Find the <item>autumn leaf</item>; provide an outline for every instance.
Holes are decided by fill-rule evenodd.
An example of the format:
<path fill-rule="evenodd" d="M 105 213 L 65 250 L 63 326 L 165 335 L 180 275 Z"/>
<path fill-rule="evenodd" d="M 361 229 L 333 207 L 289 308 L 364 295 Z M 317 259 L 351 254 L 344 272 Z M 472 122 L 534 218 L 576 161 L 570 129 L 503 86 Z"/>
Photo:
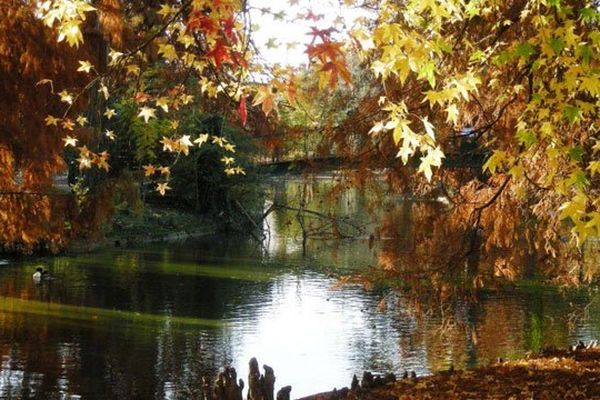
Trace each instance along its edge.
<path fill-rule="evenodd" d="M 240 96 L 239 106 L 239 109 L 238 109 L 242 126 L 245 126 L 247 121 L 247 115 L 248 117 L 247 110 L 246 101 L 246 97 L 247 96 L 244 95 Z"/>
<path fill-rule="evenodd" d="M 165 137 L 163 137 L 160 141 L 161 144 L 163 144 L 163 151 L 167 151 L 172 152 L 178 147 L 177 143 L 173 140 L 169 138 Z"/>
<path fill-rule="evenodd" d="M 80 66 L 79 66 L 77 70 L 78 72 L 82 72 L 89 73 L 91 69 L 92 68 L 93 68 L 92 64 L 88 61 L 79 61 Z"/>
<path fill-rule="evenodd" d="M 190 15 L 187 22 L 187 32 L 192 32 L 200 30 L 209 35 L 213 35 L 218 32 L 218 27 L 214 20 L 208 16 L 199 11 L 193 11 Z"/>
<path fill-rule="evenodd" d="M 144 119 L 145 123 L 148 123 L 149 119 L 153 118 L 157 118 L 155 112 L 156 114 L 156 109 L 151 108 L 147 107 L 141 107 L 138 116 Z"/>
<path fill-rule="evenodd" d="M 105 131 L 105 135 L 109 140 L 114 141 L 116 138 L 116 134 L 115 136 L 114 131 L 106 129 L 108 130 Z"/>
<path fill-rule="evenodd" d="M 253 101 L 252 105 L 254 106 L 261 105 L 261 108 L 265 115 L 269 115 L 273 109 L 275 104 L 274 99 L 274 94 L 271 86 L 269 85 L 267 86 L 263 86 L 259 87 Z"/>
<path fill-rule="evenodd" d="M 60 118 L 57 118 L 51 115 L 48 115 L 45 120 L 46 126 L 55 125 L 53 126 L 58 126 L 58 122 L 62 121 L 61 120 Z"/>
<path fill-rule="evenodd" d="M 154 175 L 156 171 L 156 169 L 153 165 L 149 164 L 147 165 L 145 165 L 142 167 L 144 171 L 144 175 L 147 177 Z"/>
<path fill-rule="evenodd" d="M 70 136 L 66 136 L 66 137 L 62 139 L 64 143 L 64 147 L 73 146 L 71 147 L 76 147 L 78 141 L 79 140 L 75 138 Z"/>
<path fill-rule="evenodd" d="M 235 159 L 232 157 L 222 157 L 221 160 L 224 164 L 228 166 L 234 163 Z"/>
<path fill-rule="evenodd" d="M 116 113 L 114 109 L 107 108 L 103 115 L 107 117 L 106 118 L 110 120 L 112 117 L 116 115 Z"/>
<path fill-rule="evenodd" d="M 209 134 L 207 133 L 203 133 L 198 136 L 198 139 L 194 140 L 194 144 L 195 142 L 198 146 L 198 147 L 202 146 L 202 144 L 207 142 L 208 140 Z"/>
<path fill-rule="evenodd" d="M 61 126 L 65 129 L 70 130 L 72 131 L 75 125 L 75 124 L 71 119 L 67 118 L 63 120 Z"/>
<path fill-rule="evenodd" d="M 171 170 L 170 172 L 170 168 L 165 166 L 162 166 L 158 168 L 158 172 L 159 171 L 161 175 L 166 176 L 170 176 Z"/>
<path fill-rule="evenodd" d="M 177 53 L 173 45 L 169 44 L 159 44 L 158 54 L 162 54 L 165 59 L 171 62 L 177 59 L 178 57 Z"/>
<path fill-rule="evenodd" d="M 432 175 L 432 167 L 440 167 L 442 163 L 442 159 L 445 157 L 443 153 L 439 147 L 428 150 L 426 156 L 421 158 L 421 162 L 418 169 L 419 172 L 423 173 L 428 181 L 431 181 Z"/>
<path fill-rule="evenodd" d="M 88 121 L 86 117 L 81 115 L 77 117 L 76 121 L 80 126 L 84 126 Z"/>
<path fill-rule="evenodd" d="M 99 89 L 98 90 L 99 93 L 103 94 L 105 100 L 108 100 L 109 98 L 109 93 L 108 89 L 106 85 L 101 85 Z"/>
<path fill-rule="evenodd" d="M 167 97 L 160 97 L 160 98 L 156 100 L 156 105 L 157 107 L 161 107 L 165 112 L 169 112 L 168 99 Z"/>
<path fill-rule="evenodd" d="M 168 186 L 168 182 L 163 182 L 165 183 L 158 183 L 156 189 L 157 192 L 159 192 L 161 196 L 164 196 L 167 190 L 171 190 L 171 187 Z"/>
<path fill-rule="evenodd" d="M 73 97 L 68 91 L 64 90 L 58 93 L 58 94 L 60 97 L 61 101 L 66 103 L 71 104 L 73 103 Z"/>
<path fill-rule="evenodd" d="M 183 135 L 178 141 L 179 146 L 178 148 L 186 155 L 190 154 L 189 153 L 189 147 L 190 147 L 194 146 L 190 139 L 190 135 Z"/>
<path fill-rule="evenodd" d="M 205 57 L 212 60 L 218 69 L 222 64 L 229 64 L 233 63 L 233 59 L 232 59 L 230 51 L 224 41 L 218 39 L 214 46 L 210 51 L 206 53 Z"/>

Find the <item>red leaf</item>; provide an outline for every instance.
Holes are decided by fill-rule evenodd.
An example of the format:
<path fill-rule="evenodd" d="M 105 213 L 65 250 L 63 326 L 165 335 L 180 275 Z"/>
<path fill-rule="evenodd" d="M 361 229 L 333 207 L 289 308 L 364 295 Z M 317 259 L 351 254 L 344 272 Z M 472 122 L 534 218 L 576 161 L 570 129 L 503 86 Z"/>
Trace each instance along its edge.
<path fill-rule="evenodd" d="M 233 17 L 230 17 L 224 20 L 223 21 L 223 30 L 224 34 L 230 42 L 235 43 L 236 41 L 235 31 L 234 30 L 235 26 L 235 22 Z"/>
<path fill-rule="evenodd" d="M 207 34 L 213 34 L 218 32 L 218 28 L 214 20 L 213 20 L 208 16 L 198 11 L 193 11 L 190 15 L 188 20 L 187 27 L 187 32 L 193 32 L 199 29 L 203 31 Z"/>
<path fill-rule="evenodd" d="M 231 55 L 229 50 L 223 40 L 219 39 L 216 43 L 214 48 L 206 54 L 206 58 L 212 58 L 217 68 L 223 63 L 227 63 L 231 64 L 233 60 L 231 59 Z"/>
<path fill-rule="evenodd" d="M 247 113 L 246 96 L 244 95 L 240 97 L 239 109 L 239 113 L 242 124 L 242 126 L 245 126 L 247 121 Z"/>

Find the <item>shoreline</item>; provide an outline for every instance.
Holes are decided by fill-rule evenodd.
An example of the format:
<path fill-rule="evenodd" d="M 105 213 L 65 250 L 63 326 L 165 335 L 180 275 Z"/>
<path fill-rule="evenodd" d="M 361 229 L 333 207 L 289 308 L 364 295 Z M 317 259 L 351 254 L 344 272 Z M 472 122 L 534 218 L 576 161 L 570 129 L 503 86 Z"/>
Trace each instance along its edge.
<path fill-rule="evenodd" d="M 303 397 L 295 400 L 394 400 L 457 399 L 498 399 L 531 400 L 564 398 L 569 399 L 600 399 L 600 348 L 595 340 L 587 345 L 581 342 L 569 350 L 546 349 L 525 358 L 507 361 L 501 360 L 490 366 L 464 370 L 448 370 L 421 377 L 409 376 L 406 372 L 402 378 L 378 377 L 365 373 L 359 384 L 355 376 L 350 388 L 346 387 Z"/>
<path fill-rule="evenodd" d="M 109 228 L 100 239 L 84 239 L 74 240 L 65 248 L 64 253 L 84 253 L 109 248 L 129 247 L 141 244 L 184 241 L 189 239 L 202 237 L 211 235 L 217 232 L 214 222 L 205 219 L 195 214 L 178 210 L 169 209 L 149 206 L 145 206 L 142 210 L 136 213 L 129 211 L 117 211 L 108 224 Z"/>

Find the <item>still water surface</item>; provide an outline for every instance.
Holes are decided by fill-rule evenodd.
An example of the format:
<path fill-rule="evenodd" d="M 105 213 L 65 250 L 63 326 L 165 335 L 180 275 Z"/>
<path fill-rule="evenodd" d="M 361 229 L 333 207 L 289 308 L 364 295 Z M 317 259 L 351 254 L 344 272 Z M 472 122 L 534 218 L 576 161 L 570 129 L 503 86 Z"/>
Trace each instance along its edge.
<path fill-rule="evenodd" d="M 498 358 L 519 357 L 544 345 L 565 346 L 580 340 L 597 339 L 600 326 L 600 296 L 589 290 L 560 291 L 535 285 L 483 291 L 476 302 L 457 301 L 448 309 L 416 310 L 407 298 L 389 295 L 387 311 L 376 311 L 384 291 L 368 291 L 356 285 L 333 289 L 337 276 L 366 267 L 372 261 L 373 251 L 366 240 L 312 243 L 308 255 L 302 256 L 301 243 L 283 227 L 294 228 L 289 215 L 274 213 L 270 218 L 271 240 L 262 246 L 249 239 L 216 236 L 177 244 L 150 245 L 127 249 L 108 249 L 88 254 L 14 262 L 0 267 L 0 398 L 84 399 L 199 399 L 202 376 L 214 374 L 222 365 L 233 365 L 245 379 L 248 361 L 252 356 L 276 369 L 276 387 L 292 384 L 295 397 L 349 385 L 352 375 L 368 370 L 377 372 L 415 370 L 419 375 L 450 367 L 465 368 L 494 362 Z M 38 263 L 44 263 L 56 279 L 37 286 L 30 277 Z"/>

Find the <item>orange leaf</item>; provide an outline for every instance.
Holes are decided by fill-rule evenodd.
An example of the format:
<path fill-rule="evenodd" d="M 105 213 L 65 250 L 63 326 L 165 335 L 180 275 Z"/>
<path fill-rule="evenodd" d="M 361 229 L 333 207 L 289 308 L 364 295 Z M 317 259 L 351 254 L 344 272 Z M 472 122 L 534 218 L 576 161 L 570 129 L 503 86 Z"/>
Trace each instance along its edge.
<path fill-rule="evenodd" d="M 242 124 L 242 126 L 245 126 L 247 121 L 247 113 L 246 96 L 244 95 L 240 97 L 239 110 L 240 117 Z"/>

